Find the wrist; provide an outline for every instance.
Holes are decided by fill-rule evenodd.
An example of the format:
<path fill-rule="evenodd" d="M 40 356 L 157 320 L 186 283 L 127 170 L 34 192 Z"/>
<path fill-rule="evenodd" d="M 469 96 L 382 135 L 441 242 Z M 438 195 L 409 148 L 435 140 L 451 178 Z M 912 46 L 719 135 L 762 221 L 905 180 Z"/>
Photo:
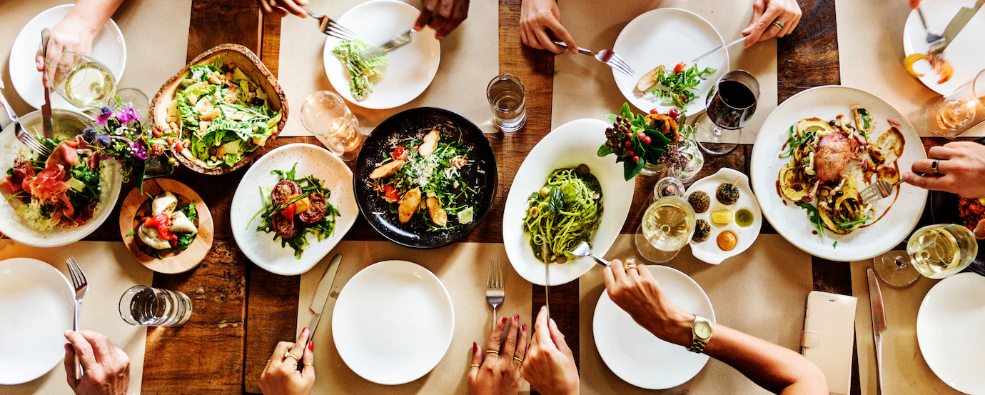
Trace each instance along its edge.
<path fill-rule="evenodd" d="M 75 12 L 75 7 L 73 10 L 64 17 L 62 23 L 65 23 L 74 28 L 71 30 L 76 30 L 79 35 L 82 36 L 94 37 L 105 22 L 102 24 L 97 23 L 96 18 L 88 18 Z"/>
<path fill-rule="evenodd" d="M 655 336 L 665 341 L 685 347 L 690 347 L 692 340 L 692 332 L 691 327 L 695 319 L 695 315 L 679 309 L 676 309 L 665 314 L 660 318 L 646 328 Z"/>

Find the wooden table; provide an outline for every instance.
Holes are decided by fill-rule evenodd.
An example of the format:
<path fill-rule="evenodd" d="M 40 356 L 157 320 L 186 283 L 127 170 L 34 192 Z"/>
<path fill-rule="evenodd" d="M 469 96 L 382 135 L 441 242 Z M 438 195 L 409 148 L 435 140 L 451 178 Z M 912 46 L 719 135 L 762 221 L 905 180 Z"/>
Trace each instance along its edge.
<path fill-rule="evenodd" d="M 229 223 L 231 198 L 246 169 L 231 174 L 215 177 L 179 170 L 173 177 L 199 192 L 212 211 L 216 223 L 215 246 L 203 262 L 191 272 L 175 275 L 154 274 L 153 286 L 186 292 L 193 300 L 194 312 L 189 322 L 182 327 L 149 329 L 142 385 L 143 393 L 259 393 L 257 379 L 277 341 L 294 339 L 301 276 L 285 277 L 272 274 L 250 263 L 234 243 Z M 500 167 L 500 191 L 507 191 L 522 160 L 538 141 L 551 130 L 554 61 L 551 53 L 529 49 L 521 44 L 518 31 L 521 0 L 499 0 L 499 49 L 500 71 L 515 74 L 526 84 L 528 118 L 525 129 L 505 138 L 502 134 L 490 136 Z M 804 14 L 796 33 L 778 40 L 778 102 L 810 87 L 840 84 L 838 47 L 834 0 L 799 0 Z M 193 0 L 187 55 L 187 60 L 220 43 L 239 43 L 255 51 L 275 74 L 279 71 L 280 19 L 265 17 L 253 0 Z M 578 281 L 551 289 L 552 316 L 566 335 L 578 362 Z M 814 289 L 851 295 L 849 264 L 813 258 Z M 465 241 L 500 243 L 505 193 L 500 193 L 488 218 Z M 702 177 L 727 166 L 748 174 L 752 145 L 743 145 L 727 156 L 710 158 L 702 172 Z M 642 208 L 657 179 L 639 177 L 630 215 L 622 233 L 630 233 L 637 227 Z M 351 240 L 381 240 L 361 217 L 344 239 Z M 111 220 L 86 240 L 120 240 L 119 230 Z M 313 137 L 278 138 L 265 147 L 265 151 L 290 143 L 321 144 Z M 544 302 L 544 288 L 533 285 L 533 312 Z M 853 394 L 859 393 L 857 356 L 853 362 Z M 925 138 L 925 145 L 940 145 L 943 141 Z M 763 232 L 776 233 L 765 223 Z"/>

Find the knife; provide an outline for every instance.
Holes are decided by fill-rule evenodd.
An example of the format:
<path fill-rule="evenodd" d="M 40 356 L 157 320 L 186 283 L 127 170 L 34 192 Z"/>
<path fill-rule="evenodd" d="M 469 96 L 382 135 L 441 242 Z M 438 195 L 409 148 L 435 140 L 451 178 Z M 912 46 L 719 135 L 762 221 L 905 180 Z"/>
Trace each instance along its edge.
<path fill-rule="evenodd" d="M 887 329 L 887 325 L 882 295 L 880 288 L 872 267 L 866 269 L 868 284 L 873 334 L 876 356 L 878 389 L 877 393 L 881 395 L 884 391 L 883 383 L 882 354 L 882 332 Z"/>
<path fill-rule="evenodd" d="M 386 43 L 378 47 L 363 52 L 361 56 L 364 59 L 370 59 L 387 53 L 406 44 L 410 43 L 415 32 L 412 28 L 408 31 L 396 36 Z"/>
<path fill-rule="evenodd" d="M 330 297 L 336 275 L 340 266 L 340 262 L 342 258 L 342 254 L 336 254 L 332 259 L 323 276 L 319 283 L 309 308 L 313 315 L 308 326 L 310 332 L 309 337 L 305 345 L 305 349 L 314 337 L 317 328 L 322 315 L 327 312 L 331 313 L 338 296 Z M 301 361 L 299 361 L 299 369 L 301 369 Z"/>
<path fill-rule="evenodd" d="M 690 64 L 695 64 L 699 60 L 722 49 L 730 47 L 741 42 L 745 41 L 747 36 L 743 36 L 738 39 L 730 43 L 722 45 L 711 50 L 699 56 L 690 62 Z"/>
<path fill-rule="evenodd" d="M 48 139 L 53 139 L 52 111 L 47 79 L 46 72 L 42 70 L 42 76 L 45 102 L 42 106 L 42 126 L 44 137 Z M 43 57 L 47 63 L 47 47 L 50 34 L 50 30 L 46 28 L 41 31 L 42 49 Z"/>
<path fill-rule="evenodd" d="M 931 44 L 929 52 L 932 53 L 941 53 L 949 45 L 972 18 L 985 3 L 985 0 L 978 0 L 973 8 L 962 7 L 951 21 L 950 21 L 942 35 L 943 40 L 933 44 Z"/>

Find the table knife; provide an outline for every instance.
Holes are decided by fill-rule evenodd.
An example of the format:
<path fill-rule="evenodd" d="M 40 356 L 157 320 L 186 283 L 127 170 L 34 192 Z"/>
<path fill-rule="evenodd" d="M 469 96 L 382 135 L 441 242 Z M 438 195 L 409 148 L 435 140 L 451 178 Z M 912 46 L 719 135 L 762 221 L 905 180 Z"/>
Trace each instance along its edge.
<path fill-rule="evenodd" d="M 722 45 L 711 50 L 697 57 L 689 63 L 693 65 L 699 60 L 720 50 L 727 48 L 744 41 L 747 38 L 744 36 L 730 43 Z"/>
<path fill-rule="evenodd" d="M 872 268 L 867 268 L 866 271 L 868 282 L 868 286 L 872 323 L 873 334 L 877 367 L 877 375 L 878 389 L 877 394 L 881 395 L 884 391 L 883 383 L 882 344 L 882 332 L 887 329 L 887 325 L 883 300 L 878 281 Z"/>
<path fill-rule="evenodd" d="M 985 3 L 985 0 L 978 0 L 975 6 L 970 8 L 966 7 L 962 7 L 955 16 L 948 24 L 942 35 L 943 39 L 942 41 L 931 45 L 929 52 L 934 53 L 940 53 L 954 40 L 956 36 L 967 24 Z"/>
<path fill-rule="evenodd" d="M 361 54 L 362 59 L 370 59 L 387 53 L 406 44 L 410 43 L 415 32 L 415 30 L 411 29 L 408 31 L 396 36 L 383 45 L 366 51 Z"/>
<path fill-rule="evenodd" d="M 42 71 L 42 78 L 45 102 L 42 106 L 42 126 L 44 137 L 48 139 L 54 139 L 53 133 L 52 113 L 50 96 L 47 79 L 46 72 Z M 42 30 L 41 36 L 43 56 L 47 62 L 47 47 L 50 34 L 50 30 L 46 28 Z"/>
<path fill-rule="evenodd" d="M 326 313 L 331 313 L 337 300 L 337 294 L 333 298 L 331 293 L 336 275 L 340 266 L 342 254 L 336 254 L 332 259 L 319 283 L 309 308 L 313 315 L 308 326 L 309 330 L 309 337 L 305 345 L 306 348 L 313 338 L 322 315 Z"/>

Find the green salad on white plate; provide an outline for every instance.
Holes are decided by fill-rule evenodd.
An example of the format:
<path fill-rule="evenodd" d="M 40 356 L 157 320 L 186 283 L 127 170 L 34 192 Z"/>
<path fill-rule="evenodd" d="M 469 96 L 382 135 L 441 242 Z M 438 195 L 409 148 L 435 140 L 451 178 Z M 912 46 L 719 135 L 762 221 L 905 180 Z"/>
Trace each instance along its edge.
<path fill-rule="evenodd" d="M 373 91 L 373 86 L 384 78 L 383 71 L 389 61 L 388 57 L 384 54 L 366 60 L 360 55 L 370 47 L 361 39 L 340 41 L 333 50 L 332 54 L 339 59 L 349 74 L 350 93 L 356 101 L 364 101 Z"/>

